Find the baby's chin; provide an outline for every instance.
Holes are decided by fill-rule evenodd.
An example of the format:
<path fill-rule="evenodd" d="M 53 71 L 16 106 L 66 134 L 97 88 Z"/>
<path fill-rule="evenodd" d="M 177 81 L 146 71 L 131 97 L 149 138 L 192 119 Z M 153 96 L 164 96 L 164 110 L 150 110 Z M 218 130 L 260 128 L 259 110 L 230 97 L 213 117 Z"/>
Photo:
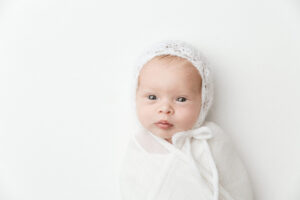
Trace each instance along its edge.
<path fill-rule="evenodd" d="M 167 130 L 163 130 L 159 128 L 155 128 L 148 131 L 150 131 L 150 132 L 159 137 L 168 141 L 170 141 L 172 137 L 177 132 L 176 130 L 171 128 Z"/>

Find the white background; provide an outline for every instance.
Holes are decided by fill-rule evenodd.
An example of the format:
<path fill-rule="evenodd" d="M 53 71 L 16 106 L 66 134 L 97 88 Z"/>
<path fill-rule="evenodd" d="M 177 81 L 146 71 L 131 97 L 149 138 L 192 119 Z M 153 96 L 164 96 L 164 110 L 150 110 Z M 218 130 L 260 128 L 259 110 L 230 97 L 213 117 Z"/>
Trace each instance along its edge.
<path fill-rule="evenodd" d="M 200 1 L 184 0 L 149 1 L 49 0 L 14 1 L 2 0 L 0 4 L 0 200 L 45 200 L 118 199 L 117 175 L 127 139 L 133 130 L 129 115 L 130 109 L 129 95 L 132 66 L 140 52 L 147 46 L 164 39 L 177 39 L 184 40 L 198 47 L 211 63 L 215 81 L 215 101 L 209 116 L 210 120 L 217 122 L 232 138 L 249 172 L 255 194 L 256 200 L 300 200 L 300 125 L 299 121 L 300 105 L 299 79 L 300 71 L 300 3 L 296 0 L 256 0 Z"/>

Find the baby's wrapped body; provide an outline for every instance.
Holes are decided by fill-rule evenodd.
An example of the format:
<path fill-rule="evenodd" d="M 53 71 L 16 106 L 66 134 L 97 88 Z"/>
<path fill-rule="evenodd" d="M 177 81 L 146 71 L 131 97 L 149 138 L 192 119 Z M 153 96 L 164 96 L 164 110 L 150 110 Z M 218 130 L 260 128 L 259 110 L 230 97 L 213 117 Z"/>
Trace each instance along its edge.
<path fill-rule="evenodd" d="M 142 129 L 135 134 L 129 144 L 124 161 L 120 179 L 122 198 L 125 200 L 220 200 L 252 200 L 253 196 L 247 173 L 243 164 L 231 143 L 230 139 L 222 130 L 219 126 L 212 122 L 204 122 L 203 126 L 190 132 L 184 132 L 175 134 L 173 139 L 174 143 L 171 144 L 147 131 Z"/>
<path fill-rule="evenodd" d="M 125 155 L 120 176 L 120 189 L 123 200 L 252 200 L 253 196 L 247 173 L 244 166 L 235 149 L 230 139 L 215 122 L 204 121 L 213 100 L 213 91 L 211 74 L 207 64 L 199 51 L 192 46 L 182 41 L 165 41 L 155 45 L 143 54 L 137 64 L 137 69 L 134 78 L 132 93 L 133 111 L 136 121 L 139 126 L 132 136 Z"/>

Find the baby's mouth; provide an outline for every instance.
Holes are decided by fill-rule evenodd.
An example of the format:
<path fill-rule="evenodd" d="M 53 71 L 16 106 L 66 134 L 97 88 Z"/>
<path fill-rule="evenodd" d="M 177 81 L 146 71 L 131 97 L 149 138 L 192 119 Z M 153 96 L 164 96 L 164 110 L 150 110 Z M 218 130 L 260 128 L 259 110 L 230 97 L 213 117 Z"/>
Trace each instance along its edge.
<path fill-rule="evenodd" d="M 155 125 L 160 128 L 163 129 L 168 129 L 172 127 L 174 125 L 165 120 L 161 120 L 157 122 L 156 121 Z"/>

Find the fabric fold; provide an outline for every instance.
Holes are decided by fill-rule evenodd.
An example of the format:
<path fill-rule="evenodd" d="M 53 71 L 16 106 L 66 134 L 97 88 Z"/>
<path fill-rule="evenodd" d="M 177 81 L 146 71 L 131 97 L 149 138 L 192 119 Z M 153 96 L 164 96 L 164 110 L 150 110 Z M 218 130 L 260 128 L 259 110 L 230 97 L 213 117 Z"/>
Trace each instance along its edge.
<path fill-rule="evenodd" d="M 185 143 L 187 147 L 188 148 L 186 152 L 184 152 L 185 156 L 186 156 L 190 159 L 193 164 L 195 168 L 199 173 L 201 176 L 202 174 L 196 163 L 195 159 L 192 152 L 191 145 L 190 141 L 186 141 L 192 138 L 193 138 L 197 140 L 204 140 L 204 145 L 205 151 L 208 155 L 209 161 L 209 165 L 211 169 L 213 176 L 211 180 L 211 184 L 212 184 L 214 189 L 214 193 L 213 200 L 218 200 L 219 192 L 219 180 L 218 173 L 215 162 L 208 143 L 207 144 L 207 140 L 212 138 L 213 136 L 212 130 L 207 126 L 201 126 L 201 127 L 187 131 L 180 132 L 173 135 L 172 140 L 172 146 L 180 150 Z M 149 132 L 149 133 L 164 145 L 171 147 L 170 144 L 165 142 L 161 139 Z"/>

